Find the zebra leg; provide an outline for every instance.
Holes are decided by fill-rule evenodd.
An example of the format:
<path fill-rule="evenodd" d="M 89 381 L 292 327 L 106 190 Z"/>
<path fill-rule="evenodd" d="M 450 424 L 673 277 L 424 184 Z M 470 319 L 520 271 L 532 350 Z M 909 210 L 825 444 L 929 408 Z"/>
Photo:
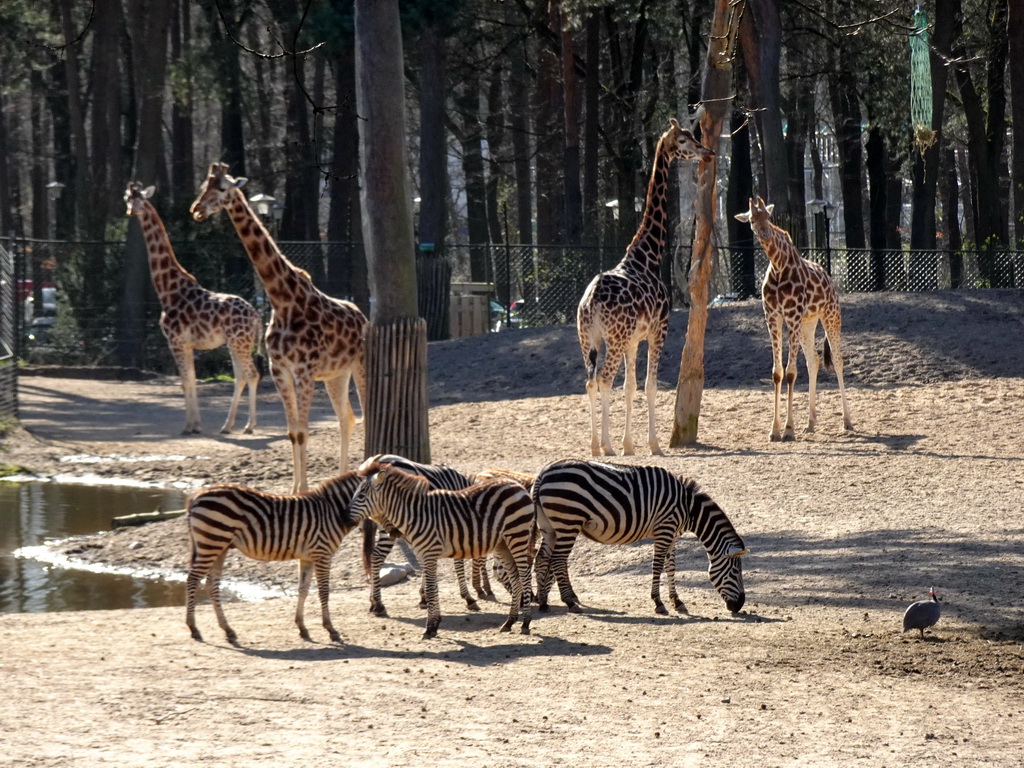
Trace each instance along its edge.
<path fill-rule="evenodd" d="M 461 597 L 466 603 L 468 610 L 476 612 L 480 611 L 480 607 L 470 593 L 465 572 L 465 560 L 461 559 L 454 559 L 454 567 Z"/>
<path fill-rule="evenodd" d="M 207 590 L 219 625 L 224 632 L 228 641 L 232 643 L 237 642 L 237 635 L 228 623 L 220 599 L 220 581 L 227 550 L 225 550 L 212 562 L 207 578 Z"/>
<path fill-rule="evenodd" d="M 430 639 L 436 636 L 440 621 L 440 616 L 437 577 L 437 557 L 423 557 L 423 590 L 426 597 L 428 613 L 426 627 L 423 639 Z"/>
<path fill-rule="evenodd" d="M 510 632 L 518 617 L 521 607 L 524 612 L 524 621 L 523 634 L 529 634 L 529 601 L 524 599 L 526 592 L 523 587 L 522 575 L 514 557 L 505 541 L 499 541 L 494 551 L 500 559 L 508 573 L 515 574 L 515 578 L 511 579 L 512 597 L 510 603 L 508 617 L 500 629 L 501 632 Z"/>
<path fill-rule="evenodd" d="M 571 612 L 579 612 L 581 608 L 579 599 L 572 587 L 568 572 L 568 559 L 580 529 L 574 529 L 568 532 L 564 531 L 556 537 L 556 542 L 551 557 L 551 570 L 558 584 L 561 599 Z"/>
<path fill-rule="evenodd" d="M 198 641 L 202 641 L 202 637 L 195 622 L 195 608 L 197 597 L 197 588 L 203 576 L 202 572 L 193 567 L 189 572 L 186 584 L 186 623 L 190 630 L 192 638 Z"/>
<path fill-rule="evenodd" d="M 299 630 L 301 638 L 310 642 L 312 640 L 304 623 L 304 606 L 308 593 L 312 575 L 313 567 L 312 561 L 300 559 L 298 563 L 299 576 L 298 597 L 298 602 L 295 617 L 295 622 Z"/>
<path fill-rule="evenodd" d="M 387 617 L 388 613 L 382 601 L 380 582 L 380 572 L 387 557 L 394 545 L 394 539 L 382 531 L 371 555 L 370 582 L 370 613 L 380 617 Z"/>
<path fill-rule="evenodd" d="M 323 626 L 333 642 L 342 643 L 341 637 L 334 627 L 331 621 L 329 609 L 330 574 L 331 556 L 321 556 L 314 561 L 315 573 L 317 584 L 318 596 L 320 601 Z"/>
<path fill-rule="evenodd" d="M 678 595 L 676 587 L 675 576 L 676 559 L 675 555 L 676 551 L 676 542 L 673 540 L 666 555 L 664 567 L 664 572 L 668 581 L 669 587 L 670 598 L 677 613 L 688 613 L 685 605 Z"/>
<path fill-rule="evenodd" d="M 494 600 L 495 596 L 488 577 L 486 565 L 487 557 L 477 558 L 472 561 L 472 582 L 474 590 L 479 598 Z"/>
<path fill-rule="evenodd" d="M 551 559 L 554 543 L 554 531 L 546 531 L 543 536 L 540 547 L 537 553 L 534 564 L 536 584 L 537 585 L 535 597 L 538 603 L 538 611 L 544 613 L 549 612 L 548 595 L 550 590 L 552 577 L 551 570 Z M 509 583 L 505 585 L 511 589 L 511 579 L 509 576 Z"/>
<path fill-rule="evenodd" d="M 672 538 L 666 540 L 663 536 L 655 539 L 654 553 L 652 567 L 652 580 L 651 597 L 655 605 L 655 612 L 660 615 L 667 615 L 668 612 L 660 596 L 660 589 L 661 575 L 668 555 L 672 550 Z"/>

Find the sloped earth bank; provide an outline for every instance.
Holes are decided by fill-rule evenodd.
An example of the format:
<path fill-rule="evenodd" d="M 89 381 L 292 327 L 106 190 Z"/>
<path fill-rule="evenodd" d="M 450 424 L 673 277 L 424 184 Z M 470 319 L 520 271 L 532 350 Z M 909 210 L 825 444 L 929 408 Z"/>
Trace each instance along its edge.
<path fill-rule="evenodd" d="M 181 608 L 0 616 L 0 745 L 5 766 L 303 765 L 318 761 L 354 766 L 564 766 L 1020 765 L 1024 699 L 1024 477 L 1020 428 L 1024 405 L 1024 296 L 1003 291 L 844 297 L 844 352 L 855 433 L 843 434 L 834 375 L 823 372 L 818 431 L 787 444 L 770 444 L 770 354 L 759 306 L 749 302 L 711 310 L 699 446 L 618 461 L 652 462 L 698 478 L 728 513 L 752 551 L 745 561 L 747 604 L 732 617 L 707 582 L 704 552 L 691 537 L 680 542 L 680 580 L 689 615 L 656 617 L 649 598 L 651 546 L 579 546 L 570 566 L 585 612 L 569 615 L 560 604 L 534 620 L 532 636 L 498 634 L 508 597 L 468 614 L 458 599 L 449 565 L 442 568 L 442 624 L 438 639 L 425 642 L 415 580 L 385 590 L 391 619 L 369 617 L 353 538 L 336 557 L 331 608 L 347 644 L 329 645 L 313 600 L 306 611 L 314 642 L 301 641 L 292 623 L 294 597 L 226 606 L 241 644 L 226 644 L 206 603 L 197 614 L 206 642 L 190 640 Z M 26 429 L 8 437 L 4 460 L 48 473 L 86 471 L 150 481 L 236 481 L 281 491 L 290 487 L 290 458 L 279 405 L 269 383 L 261 387 L 261 423 L 254 435 L 216 435 L 231 393 L 226 384 L 204 385 L 199 392 L 208 435 L 179 437 L 184 410 L 174 378 L 122 381 L 27 376 L 22 379 L 22 423 Z M 432 457 L 470 472 L 492 465 L 533 472 L 552 460 L 586 453 L 589 423 L 574 328 L 547 328 L 430 345 Z M 78 556 L 111 563 L 157 565 L 181 573 L 186 559 L 185 529 L 181 519 L 69 543 Z M 686 313 L 677 313 L 662 366 L 658 408 L 660 439 L 667 448 Z M 337 469 L 337 435 L 325 395 L 316 404 L 310 475 L 323 478 Z M 923 640 L 900 633 L 902 610 L 934 584 L 945 598 L 942 620 Z M 233 561 L 230 575 L 294 587 L 294 566 Z M 801 361 L 797 424 L 807 421 L 806 375 Z M 614 433 L 622 432 L 622 390 L 613 401 Z M 635 438 L 642 447 L 643 397 L 637 396 Z M 105 458 L 86 465 L 60 461 L 67 455 Z"/>

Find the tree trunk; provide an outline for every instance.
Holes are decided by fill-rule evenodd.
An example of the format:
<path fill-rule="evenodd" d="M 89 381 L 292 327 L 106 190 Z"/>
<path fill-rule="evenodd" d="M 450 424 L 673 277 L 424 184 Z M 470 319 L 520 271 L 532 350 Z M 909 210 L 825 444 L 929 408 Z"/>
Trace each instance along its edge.
<path fill-rule="evenodd" d="M 950 288 L 955 289 L 963 287 L 963 272 L 962 237 L 959 220 L 959 197 L 960 193 L 958 184 L 956 151 L 950 147 L 943 151 L 944 162 L 943 185 L 943 201 L 945 244 L 950 263 Z"/>
<path fill-rule="evenodd" d="M 475 73 L 468 76 L 456 99 L 457 107 L 463 119 L 461 143 L 463 152 L 463 169 L 465 180 L 467 227 L 470 249 L 470 279 L 475 282 L 483 282 L 487 280 L 486 248 L 481 247 L 489 242 L 484 169 L 482 133 L 480 119 L 480 79 Z"/>
<path fill-rule="evenodd" d="M 183 87 L 189 88 L 188 92 L 177 94 L 172 106 L 171 131 L 172 135 L 171 162 L 170 176 L 171 182 L 171 195 L 176 208 L 187 210 L 188 202 L 195 194 L 194 165 L 195 167 L 192 115 L 191 91 L 188 80 Z M 176 63 L 181 63 L 186 57 L 192 41 L 191 16 L 191 3 L 187 0 L 178 0 L 172 22 L 171 43 L 171 59 Z"/>
<path fill-rule="evenodd" d="M 868 139 L 866 144 L 867 167 L 869 190 L 871 268 L 867 283 L 864 288 L 877 291 L 885 289 L 884 278 L 884 271 L 879 272 L 879 264 L 884 269 L 884 253 L 887 247 L 885 228 L 886 224 L 888 183 L 886 173 L 886 156 L 885 145 L 880 128 L 872 124 L 868 132 Z"/>
<path fill-rule="evenodd" d="M 536 128 L 537 141 L 536 152 L 536 168 L 537 208 L 536 212 L 537 242 L 545 246 L 560 242 L 563 207 L 563 184 L 560 173 L 554 173 L 553 169 L 559 168 L 563 160 L 562 126 L 564 122 L 559 77 L 560 63 L 555 53 L 548 46 L 541 44 L 538 54 L 538 62 Z M 549 25 L 557 16 L 557 11 L 551 10 L 549 14 Z"/>
<path fill-rule="evenodd" d="M 732 261 L 730 279 L 731 290 L 743 299 L 758 296 L 755 270 L 755 242 L 750 224 L 735 220 L 734 215 L 746 211 L 753 193 L 753 182 L 750 152 L 749 132 L 744 126 L 748 116 L 734 108 L 731 114 L 730 132 L 732 136 L 725 218 L 727 227 L 729 247 Z"/>
<path fill-rule="evenodd" d="M 581 240 L 583 225 L 579 123 L 581 105 L 579 95 L 578 81 L 575 70 L 575 50 L 573 32 L 564 13 L 558 19 L 562 51 L 562 71 L 564 126 L 563 179 L 563 190 L 565 225 L 565 243 L 578 244 Z"/>
<path fill-rule="evenodd" d="M 533 229 L 533 190 L 532 186 L 529 114 L 528 103 L 528 78 L 525 49 L 526 45 L 525 41 L 514 44 L 510 51 L 510 124 L 514 164 L 516 208 L 517 238 L 518 242 L 524 245 L 534 244 Z M 514 13 L 510 4 L 506 4 L 506 17 L 511 19 Z"/>
<path fill-rule="evenodd" d="M 404 89 L 395 85 L 404 82 L 402 41 L 397 0 L 355 0 L 357 111 L 363 121 L 359 139 L 364 240 L 366 244 L 374 304 L 366 339 L 367 400 L 365 407 L 365 456 L 389 451 L 419 462 L 430 462 L 426 353 L 426 323 L 417 316 L 417 294 L 411 198 L 406 159 Z"/>
<path fill-rule="evenodd" d="M 698 165 L 697 227 L 693 250 L 690 283 L 690 305 L 686 338 L 682 354 L 676 393 L 675 414 L 670 446 L 675 447 L 696 443 L 698 435 L 699 418 L 704 382 L 704 343 L 708 312 L 708 292 L 715 245 L 715 223 L 717 219 L 717 182 L 718 158 L 714 157 Z M 705 146 L 717 152 L 727 107 L 727 100 L 732 88 L 732 69 L 731 62 L 743 3 L 733 6 L 731 0 L 715 0 L 715 9 L 712 21 L 702 91 L 702 99 L 705 110 L 700 122 L 702 141 Z"/>
<path fill-rule="evenodd" d="M 427 26 L 419 41 L 420 66 L 420 195 L 417 270 L 420 314 L 426 321 L 429 341 L 450 338 L 450 286 L 451 268 L 446 249 L 449 187 L 445 125 L 445 82 L 446 76 L 444 41 L 436 26 Z"/>
<path fill-rule="evenodd" d="M 1007 30 L 1009 53 L 1009 60 L 1018 64 L 1009 66 L 1009 75 L 1012 130 L 1012 149 L 1011 153 L 1013 160 L 1011 179 L 1013 206 L 1012 220 L 1014 229 L 1012 241 L 1017 249 L 1024 247 L 1024 66 L 1020 66 L 1024 59 L 1024 6 L 1019 2 L 1010 1 L 1008 11 Z"/>
<path fill-rule="evenodd" d="M 130 13 L 135 14 L 132 23 L 132 54 L 138 77 L 136 83 L 139 106 L 139 131 L 135 165 L 138 179 L 158 179 L 163 162 L 162 115 L 167 57 L 168 32 L 171 4 L 158 0 L 130 4 Z M 144 363 L 145 329 L 145 300 L 152 290 L 149 274 L 147 249 L 139 225 L 128 228 L 125 252 L 123 294 L 119 313 L 120 325 L 117 348 L 117 358 L 120 365 L 128 367 L 142 367 Z"/>
<path fill-rule="evenodd" d="M 766 201 L 776 205 L 772 218 L 777 224 L 788 231 L 793 230 L 788 191 L 788 161 L 783 133 L 779 91 L 781 48 L 781 25 L 776 0 L 750 0 L 742 20 L 740 33 L 747 73 L 755 103 L 758 133 L 762 146 L 763 176 L 765 184 L 764 194 Z"/>
<path fill-rule="evenodd" d="M 94 86 L 91 125 L 91 157 L 90 162 L 92 207 L 85 212 L 82 223 L 85 239 L 104 240 L 106 224 L 123 206 L 123 176 L 122 159 L 119 152 L 121 111 L 120 88 L 106 88 Z M 120 41 L 123 33 L 123 22 L 121 2 L 112 0 L 98 0 L 96 7 L 92 70 L 89 80 L 94 84 L 121 82 L 119 66 Z M 160 184 L 164 181 L 162 172 L 159 177 L 147 180 L 146 184 Z"/>
<path fill-rule="evenodd" d="M 598 225 L 603 210 L 599 198 L 599 156 L 600 126 L 599 103 L 600 75 L 600 18 L 597 11 L 591 11 L 586 20 L 586 70 L 584 86 L 584 101 L 585 107 L 584 126 L 583 173 L 582 202 L 585 225 L 583 236 L 585 243 L 596 245 L 599 241 L 600 229 Z"/>
<path fill-rule="evenodd" d="M 365 313 L 369 311 L 365 256 L 361 246 L 362 238 L 358 175 L 358 143 L 351 140 L 359 134 L 359 126 L 356 113 L 354 41 L 350 41 L 348 45 L 341 47 L 334 61 L 335 89 L 335 109 L 332 145 L 332 160 L 329 184 L 330 200 L 328 215 L 328 232 L 327 271 L 324 290 L 330 295 L 355 301 Z"/>

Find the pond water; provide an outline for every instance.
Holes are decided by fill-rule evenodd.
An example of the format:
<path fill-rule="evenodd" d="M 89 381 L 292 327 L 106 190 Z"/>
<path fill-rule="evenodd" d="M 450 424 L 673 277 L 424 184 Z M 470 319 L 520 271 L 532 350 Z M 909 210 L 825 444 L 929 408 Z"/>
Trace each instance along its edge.
<path fill-rule="evenodd" d="M 41 546 L 52 540 L 110 530 L 112 517 L 159 510 L 166 511 L 184 508 L 184 493 L 176 489 L 61 482 L 0 482 L 0 613 L 82 610 L 184 605 L 184 584 L 161 579 L 62 567 L 36 558 L 16 555 L 42 553 Z"/>

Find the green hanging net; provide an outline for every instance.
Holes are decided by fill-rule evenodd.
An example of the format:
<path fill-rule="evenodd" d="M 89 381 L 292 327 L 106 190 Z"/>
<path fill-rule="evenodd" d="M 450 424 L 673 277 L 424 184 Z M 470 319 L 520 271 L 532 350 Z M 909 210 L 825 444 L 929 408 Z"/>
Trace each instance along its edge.
<path fill-rule="evenodd" d="M 911 119 L 915 143 L 922 155 L 935 142 L 936 134 L 932 127 L 932 88 L 927 23 L 927 16 L 922 5 L 918 5 L 914 15 L 914 31 L 910 37 L 911 61 L 911 90 L 910 97 Z"/>

